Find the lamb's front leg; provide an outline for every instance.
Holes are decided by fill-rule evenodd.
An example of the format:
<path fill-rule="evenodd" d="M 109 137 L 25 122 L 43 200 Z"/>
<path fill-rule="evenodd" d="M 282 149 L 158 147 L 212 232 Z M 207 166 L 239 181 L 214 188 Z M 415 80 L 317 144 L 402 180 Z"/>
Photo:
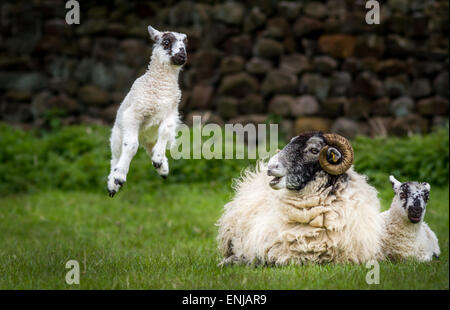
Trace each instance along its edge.
<path fill-rule="evenodd" d="M 157 141 L 152 151 L 152 156 L 151 158 L 153 166 L 155 167 L 157 172 L 161 177 L 166 178 L 169 173 L 169 169 L 168 160 L 165 154 L 168 143 L 171 145 L 175 139 L 176 133 L 177 117 L 169 117 L 161 123 L 158 132 L 158 136 Z"/>
<path fill-rule="evenodd" d="M 136 119 L 128 117 L 128 119 L 124 118 L 125 120 L 122 127 L 123 127 L 121 151 L 120 157 L 116 165 L 112 169 L 108 178 L 108 187 L 109 195 L 112 197 L 117 193 L 120 188 L 126 181 L 126 177 L 129 169 L 130 163 L 137 151 L 139 144 L 138 137 L 139 139 L 139 134 L 140 122 Z"/>

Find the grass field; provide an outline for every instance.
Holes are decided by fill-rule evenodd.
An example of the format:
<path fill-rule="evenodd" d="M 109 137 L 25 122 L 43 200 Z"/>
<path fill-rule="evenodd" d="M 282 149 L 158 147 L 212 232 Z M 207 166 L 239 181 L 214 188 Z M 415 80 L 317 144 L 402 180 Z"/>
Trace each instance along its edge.
<path fill-rule="evenodd" d="M 162 181 L 151 171 L 150 164 L 141 151 L 131 169 L 128 182 L 121 192 L 112 199 L 108 197 L 103 185 L 98 187 L 82 186 L 69 189 L 62 186 L 35 186 L 31 189 L 3 192 L 0 201 L 0 289 L 449 289 L 449 196 L 448 183 L 432 184 L 430 202 L 427 209 L 426 220 L 439 238 L 442 254 L 439 260 L 428 263 L 409 261 L 400 263 L 380 262 L 380 285 L 368 285 L 365 280 L 368 269 L 363 265 L 339 265 L 268 267 L 228 266 L 221 268 L 217 266 L 220 259 L 215 240 L 217 228 L 214 224 L 221 214 L 223 205 L 233 196 L 230 187 L 231 178 L 240 174 L 231 171 L 223 178 L 210 177 L 210 181 L 194 182 Z M 376 174 L 379 179 L 376 183 L 384 209 L 388 208 L 393 195 L 386 173 Z M 78 260 L 81 270 L 80 285 L 66 285 L 66 262 L 72 259 Z M 0 152 L 0 171 L 6 171 L 13 161 L 24 156 L 15 151 L 15 156 L 10 158 Z M 38 172 L 28 177 L 37 180 L 41 177 Z M 191 173 L 209 173 L 203 171 Z"/>

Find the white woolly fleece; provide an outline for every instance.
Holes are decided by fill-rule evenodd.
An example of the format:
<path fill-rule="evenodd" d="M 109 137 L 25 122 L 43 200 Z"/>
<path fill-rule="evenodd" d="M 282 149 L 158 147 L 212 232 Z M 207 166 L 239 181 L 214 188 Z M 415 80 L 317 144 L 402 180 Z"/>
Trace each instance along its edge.
<path fill-rule="evenodd" d="M 414 258 L 420 261 L 432 261 L 433 255 L 440 256 L 440 250 L 437 238 L 435 234 L 424 221 L 415 224 L 411 223 L 400 211 L 401 203 L 395 195 L 390 209 L 381 214 L 385 225 L 385 233 L 382 239 L 382 250 L 386 257 L 395 260 L 400 260 L 410 258 Z"/>
<path fill-rule="evenodd" d="M 225 211 L 218 223 L 219 231 L 217 239 L 221 253 L 225 258 L 221 263 L 262 263 L 283 265 L 291 262 L 298 263 L 354 262 L 359 263 L 384 257 L 381 253 L 381 239 L 384 227 L 380 212 L 380 206 L 376 190 L 367 183 L 365 177 L 355 172 L 352 167 L 347 171 L 348 181 L 338 181 L 334 187 L 326 187 L 327 179 L 324 172 L 300 191 L 274 190 L 269 185 L 270 178 L 267 174 L 267 165 L 261 162 L 257 164 L 256 171 L 246 170 L 242 178 L 235 183 L 236 194 L 233 200 L 224 206 Z"/>

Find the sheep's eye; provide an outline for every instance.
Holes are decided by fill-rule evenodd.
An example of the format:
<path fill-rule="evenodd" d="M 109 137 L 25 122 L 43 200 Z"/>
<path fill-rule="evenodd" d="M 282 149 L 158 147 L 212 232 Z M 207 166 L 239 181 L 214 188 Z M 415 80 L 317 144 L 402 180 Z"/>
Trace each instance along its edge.
<path fill-rule="evenodd" d="M 423 195 L 424 201 L 427 202 L 428 202 L 429 198 L 429 193 L 427 192 L 426 191 Z"/>
<path fill-rule="evenodd" d="M 407 197 L 406 193 L 402 192 L 400 194 L 400 198 L 403 200 L 405 200 Z"/>
<path fill-rule="evenodd" d="M 311 150 L 310 148 L 310 152 L 314 154 L 318 154 L 319 152 L 320 151 L 316 148 L 312 148 Z"/>
<path fill-rule="evenodd" d="M 170 46 L 169 45 L 169 40 L 165 39 L 163 42 L 163 45 L 166 47 Z"/>

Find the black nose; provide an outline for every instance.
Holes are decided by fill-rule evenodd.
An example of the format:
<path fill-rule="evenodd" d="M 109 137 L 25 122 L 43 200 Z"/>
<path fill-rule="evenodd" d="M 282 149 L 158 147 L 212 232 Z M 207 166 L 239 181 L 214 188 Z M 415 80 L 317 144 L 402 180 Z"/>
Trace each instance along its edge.
<path fill-rule="evenodd" d="M 418 214 L 422 212 L 422 208 L 419 206 L 413 206 L 411 209 L 412 212 Z"/>
<path fill-rule="evenodd" d="M 416 208 L 420 208 L 420 201 L 416 199 L 414 202 L 414 207 Z"/>
<path fill-rule="evenodd" d="M 181 51 L 173 56 L 172 55 L 172 59 L 171 57 L 173 63 L 177 65 L 181 65 L 185 63 L 186 61 L 186 52 L 183 50 Z"/>

